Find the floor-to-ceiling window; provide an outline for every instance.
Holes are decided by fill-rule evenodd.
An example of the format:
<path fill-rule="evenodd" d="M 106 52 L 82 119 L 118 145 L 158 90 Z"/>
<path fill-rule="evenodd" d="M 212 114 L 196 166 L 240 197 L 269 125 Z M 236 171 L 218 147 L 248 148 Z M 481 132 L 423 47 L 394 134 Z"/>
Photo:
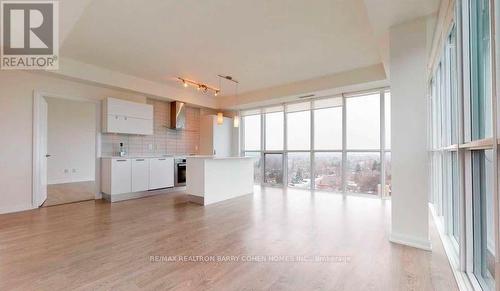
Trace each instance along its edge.
<path fill-rule="evenodd" d="M 314 164 L 314 189 L 336 192 L 343 192 L 343 97 L 320 99 L 313 102 L 313 117 L 314 144 L 313 148 Z"/>
<path fill-rule="evenodd" d="M 346 135 L 347 139 L 346 144 L 347 151 L 346 160 L 346 180 L 345 191 L 353 193 L 378 194 L 381 193 L 381 155 L 380 151 L 381 147 L 380 122 L 380 102 L 382 94 L 376 92 L 372 94 L 356 96 L 346 98 Z"/>
<path fill-rule="evenodd" d="M 344 193 L 377 195 L 383 197 L 391 195 L 391 185 L 390 94 L 389 90 L 383 89 L 368 92 L 314 99 L 307 101 L 294 102 L 281 105 L 243 111 L 242 134 L 242 154 L 256 157 L 255 170 L 260 172 L 254 176 L 256 183 L 273 186 L 281 186 Z"/>
<path fill-rule="evenodd" d="M 473 254 L 474 259 L 473 272 L 482 288 L 487 290 L 494 289 L 495 283 L 495 255 L 494 207 L 493 191 L 492 187 L 493 175 L 493 159 L 494 155 L 492 150 L 487 150 L 483 151 L 474 151 L 472 154 L 472 174 L 473 178 L 472 185 L 473 219 Z"/>
<path fill-rule="evenodd" d="M 306 102 L 302 103 L 295 103 L 286 106 L 286 138 L 287 160 L 287 182 L 289 187 L 308 189 L 311 187 L 311 156 L 310 152 L 311 148 L 311 119 L 310 102 Z"/>
<path fill-rule="evenodd" d="M 243 116 L 243 129 L 242 136 L 244 152 L 243 155 L 245 156 L 254 157 L 254 181 L 259 184 L 262 179 L 262 159 L 261 148 L 262 150 L 261 117 L 260 110 L 255 110 L 253 111 L 246 111 L 247 115 Z"/>
<path fill-rule="evenodd" d="M 384 182 L 385 188 L 383 191 L 382 195 L 386 196 L 390 196 L 392 191 L 392 181 L 391 158 L 392 157 L 391 152 L 391 94 L 389 90 L 384 93 L 384 100 L 383 98 L 384 105 L 383 118 L 384 118 L 382 127 L 383 131 L 384 138 L 382 139 L 383 145 L 382 150 L 382 154 L 384 157 L 384 165 L 385 178 Z"/>
<path fill-rule="evenodd" d="M 498 212 L 498 155 L 498 133 L 494 131 L 499 119 L 495 115 L 495 99 L 493 78 L 495 69 L 492 56 L 492 37 L 491 0 L 463 0 L 455 2 L 454 18 L 447 24 L 448 32 L 442 42 L 441 52 L 434 62 L 434 68 L 429 85 L 430 98 L 429 105 L 430 159 L 431 201 L 438 226 L 443 236 L 443 241 L 453 267 L 456 272 L 464 274 L 468 280 L 462 281 L 470 288 L 477 290 L 495 290 L 498 278 L 497 262 Z"/>
<path fill-rule="evenodd" d="M 283 185 L 285 176 L 284 169 L 284 143 L 285 145 L 284 136 L 284 121 L 285 123 L 283 106 L 273 107 L 265 108 L 263 113 L 264 117 L 264 183 L 271 186 L 278 186 Z"/>

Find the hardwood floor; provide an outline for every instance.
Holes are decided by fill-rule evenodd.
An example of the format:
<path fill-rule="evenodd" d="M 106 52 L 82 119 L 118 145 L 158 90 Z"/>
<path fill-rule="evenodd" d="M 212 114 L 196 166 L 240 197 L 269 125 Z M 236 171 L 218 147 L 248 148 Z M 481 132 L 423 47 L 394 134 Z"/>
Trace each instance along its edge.
<path fill-rule="evenodd" d="M 139 289 L 212 290 L 457 290 L 456 284 L 434 224 L 431 228 L 433 253 L 390 243 L 388 237 L 390 218 L 390 201 L 348 196 L 344 198 L 337 194 L 268 188 L 256 188 L 255 194 L 204 207 L 187 202 L 187 197 L 180 192 L 111 204 L 100 201 L 89 201 L 0 216 L 0 290 L 135 290 Z M 347 257 L 349 262 L 241 262 L 218 262 L 178 262 L 152 261 L 150 256 L 185 256 L 262 256 L 310 256 L 334 256 Z"/>
<path fill-rule="evenodd" d="M 44 207 L 57 205 L 89 200 L 94 200 L 96 191 L 96 185 L 95 181 L 88 181 L 84 182 L 80 182 L 59 184 L 47 185 L 47 199 L 43 205 Z"/>

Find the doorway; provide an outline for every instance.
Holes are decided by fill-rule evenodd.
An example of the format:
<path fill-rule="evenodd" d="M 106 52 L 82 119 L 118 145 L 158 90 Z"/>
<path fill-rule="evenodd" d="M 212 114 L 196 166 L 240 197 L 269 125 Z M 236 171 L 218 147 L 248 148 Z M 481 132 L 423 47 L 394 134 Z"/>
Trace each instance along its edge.
<path fill-rule="evenodd" d="M 100 114 L 99 102 L 92 100 L 62 97 L 46 94 L 35 94 L 34 135 L 34 178 L 33 199 L 34 207 L 44 207 L 96 199 L 99 195 L 99 174 L 98 149 Z"/>

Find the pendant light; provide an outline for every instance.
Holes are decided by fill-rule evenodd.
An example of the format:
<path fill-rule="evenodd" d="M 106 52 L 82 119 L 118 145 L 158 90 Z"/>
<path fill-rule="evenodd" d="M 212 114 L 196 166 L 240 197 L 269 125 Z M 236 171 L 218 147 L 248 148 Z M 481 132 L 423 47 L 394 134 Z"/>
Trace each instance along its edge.
<path fill-rule="evenodd" d="M 219 79 L 219 90 L 222 90 L 221 84 L 221 80 L 224 79 L 233 82 L 235 85 L 235 98 L 237 98 L 238 94 L 238 88 L 239 82 L 232 77 L 233 76 L 225 75 L 218 75 Z M 233 118 L 233 127 L 237 129 L 240 125 L 240 120 L 239 111 L 237 111 L 235 116 Z M 223 115 L 220 111 L 217 115 L 217 124 L 222 126 L 223 122 Z M 218 93 L 220 92 L 215 92 Z"/>
<path fill-rule="evenodd" d="M 234 116 L 233 120 L 233 124 L 234 128 L 238 128 L 240 124 L 240 117 L 238 114 Z"/>
<path fill-rule="evenodd" d="M 222 125 L 224 121 L 223 114 L 224 113 L 221 112 L 217 113 L 217 123 L 218 125 Z"/>
<path fill-rule="evenodd" d="M 233 127 L 235 128 L 239 128 L 240 122 L 240 120 L 239 111 L 236 111 L 236 115 L 233 118 Z M 235 98 L 237 98 L 238 94 L 238 84 L 240 83 L 236 83 Z"/>
<path fill-rule="evenodd" d="M 222 125 L 224 121 L 223 114 L 222 112 L 218 112 L 217 115 L 217 123 L 218 125 Z M 223 89 L 221 87 L 221 79 L 219 76 L 219 89 Z"/>

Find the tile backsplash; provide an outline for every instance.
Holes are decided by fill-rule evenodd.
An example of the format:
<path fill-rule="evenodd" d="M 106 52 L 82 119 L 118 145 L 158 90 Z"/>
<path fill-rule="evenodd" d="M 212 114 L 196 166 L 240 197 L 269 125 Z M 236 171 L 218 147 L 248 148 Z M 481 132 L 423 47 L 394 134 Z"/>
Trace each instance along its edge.
<path fill-rule="evenodd" d="M 154 111 L 154 135 L 150 136 L 117 134 L 102 134 L 101 145 L 102 156 L 108 156 L 117 155 L 119 151 L 119 144 L 123 143 L 126 151 L 128 155 L 160 155 L 167 154 L 172 155 L 197 154 L 200 140 L 200 130 L 199 126 L 200 114 L 200 108 L 186 107 L 186 128 L 183 130 L 174 130 L 167 128 L 170 124 L 170 102 L 148 99 L 147 103 L 153 105 Z"/>

